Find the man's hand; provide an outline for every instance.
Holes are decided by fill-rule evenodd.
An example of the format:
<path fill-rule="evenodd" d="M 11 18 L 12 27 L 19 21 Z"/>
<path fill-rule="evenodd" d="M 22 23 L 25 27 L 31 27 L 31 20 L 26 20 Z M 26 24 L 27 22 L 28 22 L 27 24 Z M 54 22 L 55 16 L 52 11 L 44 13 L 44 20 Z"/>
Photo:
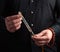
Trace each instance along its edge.
<path fill-rule="evenodd" d="M 19 11 L 19 14 L 11 16 L 6 17 L 5 20 L 6 27 L 9 32 L 14 32 L 20 28 L 21 27 L 22 19 L 22 15 Z"/>
<path fill-rule="evenodd" d="M 37 34 L 32 36 L 32 38 L 34 41 L 36 45 L 41 46 L 48 44 L 51 40 L 52 38 L 52 34 L 51 30 L 47 29 L 45 30 L 44 30 L 41 32 Z"/>

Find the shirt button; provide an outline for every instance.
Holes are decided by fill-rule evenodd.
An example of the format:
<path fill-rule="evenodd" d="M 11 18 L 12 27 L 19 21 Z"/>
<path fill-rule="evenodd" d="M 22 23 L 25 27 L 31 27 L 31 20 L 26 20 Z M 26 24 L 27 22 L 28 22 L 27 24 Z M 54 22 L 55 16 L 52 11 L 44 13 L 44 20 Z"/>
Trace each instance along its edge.
<path fill-rule="evenodd" d="M 31 24 L 32 27 L 35 25 Z"/>
<path fill-rule="evenodd" d="M 31 11 L 31 15 L 32 14 L 35 12 Z"/>
<path fill-rule="evenodd" d="M 31 0 L 31 2 L 34 2 L 34 0 Z"/>

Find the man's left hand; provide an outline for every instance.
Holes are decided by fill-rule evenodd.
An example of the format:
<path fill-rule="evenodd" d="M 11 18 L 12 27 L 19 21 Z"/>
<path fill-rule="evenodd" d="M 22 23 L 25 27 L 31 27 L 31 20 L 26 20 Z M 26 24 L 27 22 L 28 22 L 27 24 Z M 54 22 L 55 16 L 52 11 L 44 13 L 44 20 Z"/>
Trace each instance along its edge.
<path fill-rule="evenodd" d="M 48 44 L 51 40 L 52 39 L 52 35 L 53 35 L 51 31 L 52 30 L 47 29 L 45 30 L 44 30 L 41 32 L 32 36 L 32 38 L 36 45 L 41 46 Z"/>

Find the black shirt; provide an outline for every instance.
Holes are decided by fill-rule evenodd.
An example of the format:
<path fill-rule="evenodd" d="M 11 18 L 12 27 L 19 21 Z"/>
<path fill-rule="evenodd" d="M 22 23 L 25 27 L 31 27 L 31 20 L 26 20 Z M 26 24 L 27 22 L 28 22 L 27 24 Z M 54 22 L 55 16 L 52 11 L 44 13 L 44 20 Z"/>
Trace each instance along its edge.
<path fill-rule="evenodd" d="M 40 52 L 41 51 L 41 47 L 39 47 L 35 45 L 32 45 L 31 47 L 31 36 L 29 35 L 31 35 L 24 24 L 23 22 L 21 28 L 17 31 L 13 33 L 7 31 L 6 27 L 5 26 L 3 22 L 2 24 L 2 18 L 6 18 L 4 17 L 14 15 L 18 13 L 18 11 L 21 11 L 23 15 L 29 24 L 35 34 L 41 32 L 41 31 L 50 27 L 53 28 L 54 32 L 55 31 L 56 38 L 59 37 L 60 29 L 60 24 L 59 26 L 60 22 L 59 16 L 60 14 L 59 11 L 60 13 L 60 7 L 59 9 L 60 4 L 59 3 L 60 1 L 58 0 L 32 0 L 34 1 L 30 0 L 13 0 L 7 1 L 9 0 L 6 1 L 4 6 L 5 6 L 1 15 L 2 17 L 0 19 L 1 22 L 0 22 L 2 25 L 0 28 L 1 28 L 0 32 L 1 34 L 2 32 L 3 36 L 1 36 L 0 35 L 1 39 L 0 40 L 2 40 L 2 39 L 6 41 L 7 40 L 6 44 L 9 46 L 7 47 L 10 52 L 16 52 L 23 51 L 21 52 L 25 51 L 28 52 L 30 50 L 32 52 L 34 51 L 34 52 L 38 52 L 36 51 Z M 50 47 L 44 46 L 45 51 L 48 52 L 56 52 L 56 46 L 55 43 L 53 47 Z M 55 15 L 55 11 L 58 15 L 56 17 Z M 5 38 L 3 38 L 1 37 L 7 37 Z M 3 34 L 4 32 L 5 34 Z M 4 35 L 6 34 L 6 36 Z M 33 47 L 33 51 L 32 50 Z M 3 42 L 4 44 L 4 41 Z"/>

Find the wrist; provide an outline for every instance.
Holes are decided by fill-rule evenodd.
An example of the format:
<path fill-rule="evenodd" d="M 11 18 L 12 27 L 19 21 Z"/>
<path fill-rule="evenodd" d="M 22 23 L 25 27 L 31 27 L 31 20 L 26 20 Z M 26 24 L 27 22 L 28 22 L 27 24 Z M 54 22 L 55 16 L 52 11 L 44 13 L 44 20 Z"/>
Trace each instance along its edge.
<path fill-rule="evenodd" d="M 48 28 L 52 33 L 52 38 L 49 44 L 48 43 L 48 47 L 49 45 L 50 47 L 54 45 L 55 41 L 55 33 L 53 29 L 52 28 Z"/>

